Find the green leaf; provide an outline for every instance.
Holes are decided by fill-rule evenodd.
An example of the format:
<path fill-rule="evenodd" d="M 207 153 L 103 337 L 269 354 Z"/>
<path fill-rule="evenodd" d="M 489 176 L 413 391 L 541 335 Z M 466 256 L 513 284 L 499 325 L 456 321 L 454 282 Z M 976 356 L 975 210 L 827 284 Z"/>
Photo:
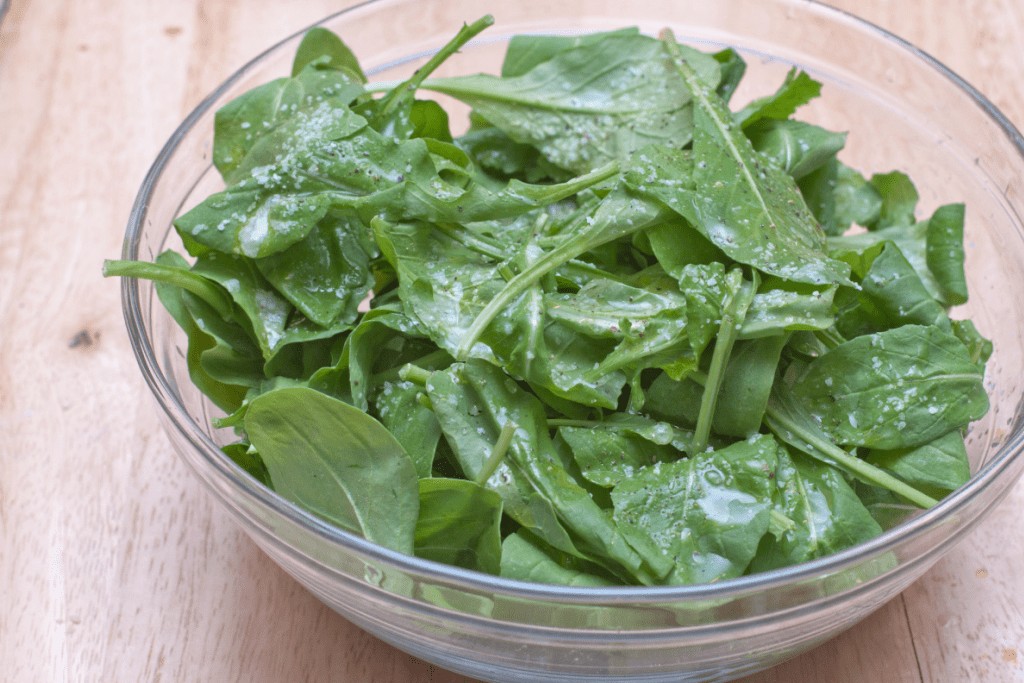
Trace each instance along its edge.
<path fill-rule="evenodd" d="M 795 450 L 799 451 L 824 464 L 846 472 L 872 487 L 884 489 L 912 502 L 920 508 L 931 508 L 937 501 L 881 469 L 838 447 L 820 426 L 820 418 L 794 399 L 791 388 L 784 383 L 774 386 L 765 415 L 765 424 L 777 438 Z"/>
<path fill-rule="evenodd" d="M 400 445 L 380 423 L 356 408 L 311 389 L 297 387 L 279 389 L 259 396 L 251 402 L 244 421 L 246 433 L 265 464 L 278 494 L 319 517 L 390 549 L 412 555 L 419 501 L 415 466 Z"/>
<path fill-rule="evenodd" d="M 477 411 L 487 416 L 487 433 L 494 435 L 509 422 L 516 427 L 504 461 L 519 471 L 531 489 L 553 505 L 560 521 L 572 534 L 576 546 L 589 558 L 617 573 L 633 577 L 634 581 L 651 582 L 649 562 L 661 562 L 659 557 L 643 557 L 626 542 L 613 523 L 609 515 L 596 504 L 589 494 L 566 470 L 550 439 L 542 404 L 519 388 L 499 369 L 477 360 L 453 366 L 445 394 L 459 396 L 451 387 L 457 377 L 459 387 Z M 444 395 L 434 396 L 441 390 L 435 379 L 440 373 L 434 373 L 428 383 L 428 391 L 444 428 L 447 420 L 441 413 L 440 402 L 446 400 Z M 464 462 L 463 467 L 469 477 L 476 478 L 483 464 L 478 460 L 472 463 Z M 488 486 L 507 477 L 500 467 L 487 481 Z M 474 438 L 470 433 L 456 431 L 456 441 Z"/>
<path fill-rule="evenodd" d="M 462 381 L 459 364 L 442 371 L 431 373 L 425 388 L 446 440 L 462 474 L 470 480 L 477 480 L 484 472 L 502 429 L 484 408 L 477 391 Z M 498 493 L 503 500 L 504 514 L 562 552 L 577 556 L 581 555 L 550 502 L 535 492 L 528 478 L 515 461 L 506 457 L 499 462 L 485 481 L 487 488 Z"/>
<path fill-rule="evenodd" d="M 500 527 L 502 500 L 499 495 L 472 482 L 458 479 L 432 478 L 419 480 L 419 514 L 415 529 L 415 553 L 418 557 L 491 574 L 500 574 L 502 553 Z"/>
<path fill-rule="evenodd" d="M 950 324 L 944 308 L 933 298 L 901 251 L 891 242 L 883 242 L 881 248 L 860 280 L 860 290 L 844 289 L 839 292 L 836 301 L 839 310 L 837 328 L 844 337 L 854 337 L 859 335 L 898 327 L 905 324 L 932 325 L 946 331 L 950 331 Z"/>
<path fill-rule="evenodd" d="M 251 152 L 282 125 L 300 113 L 315 109 L 325 103 L 335 106 L 347 105 L 364 93 L 362 83 L 365 79 L 360 72 L 349 69 L 321 69 L 322 64 L 314 62 L 289 78 L 280 78 L 250 90 L 222 107 L 215 113 L 213 156 L 214 164 L 227 182 L 238 180 L 238 170 Z"/>
<path fill-rule="evenodd" d="M 735 120 L 745 128 L 763 119 L 784 120 L 792 116 L 796 109 L 819 96 L 821 91 L 821 84 L 802 71 L 792 68 L 776 92 L 771 95 L 754 100 L 735 114 Z"/>
<path fill-rule="evenodd" d="M 415 134 L 417 127 L 422 127 L 424 110 L 416 106 L 414 100 L 416 91 L 430 75 L 472 38 L 493 24 L 494 20 L 489 14 L 470 24 L 464 24 L 452 39 L 447 42 L 408 78 L 391 89 L 368 112 L 370 125 L 387 137 L 396 139 L 407 139 Z M 444 127 L 447 133 L 447 117 L 445 116 Z M 420 120 L 414 122 L 414 111 Z"/>
<path fill-rule="evenodd" d="M 510 70 L 518 74 L 499 78 L 485 74 L 428 80 L 422 86 L 454 97 L 470 105 L 476 114 L 507 133 L 514 141 L 534 146 L 554 165 L 579 173 L 588 172 L 612 160 L 623 159 L 632 152 L 652 143 L 681 148 L 691 140 L 692 112 L 689 93 L 671 75 L 671 64 L 660 41 L 632 32 L 613 32 L 596 39 L 581 40 L 566 48 L 566 43 L 543 45 L 543 61 L 536 61 L 537 55 L 514 57 Z M 719 65 L 713 58 L 685 47 L 685 51 L 703 82 L 714 88 L 719 82 Z M 536 47 L 545 41 L 533 39 L 530 46 Z M 518 73 L 528 62 L 530 70 Z"/>
<path fill-rule="evenodd" d="M 877 220 L 865 225 L 870 229 L 880 229 L 901 226 L 909 226 L 915 223 L 914 214 L 919 197 L 916 189 L 907 175 L 899 171 L 893 171 L 885 174 L 876 174 L 871 177 L 870 184 L 878 193 L 881 198 L 881 208 Z"/>
<path fill-rule="evenodd" d="M 258 453 L 252 450 L 249 444 L 242 442 L 227 445 L 222 447 L 222 451 L 251 476 L 269 489 L 274 490 L 270 475 Z"/>
<path fill-rule="evenodd" d="M 965 345 L 972 361 L 983 370 L 993 351 L 993 345 L 991 341 L 982 336 L 970 320 L 951 320 L 953 334 Z"/>
<path fill-rule="evenodd" d="M 778 446 L 771 436 L 760 435 L 750 440 L 738 442 L 720 450 L 700 453 L 687 460 L 656 464 L 639 470 L 632 478 L 622 481 L 612 491 L 616 521 L 650 537 L 658 548 L 672 559 L 674 566 L 666 581 L 670 584 L 706 583 L 742 575 L 755 555 L 762 536 L 767 532 L 772 501 L 772 485 L 769 476 L 776 469 Z"/>
<path fill-rule="evenodd" d="M 514 36 L 509 40 L 500 74 L 502 78 L 512 78 L 524 75 L 543 63 L 548 61 L 560 53 L 567 52 L 581 48 L 599 49 L 605 40 L 621 37 L 635 37 L 639 35 L 639 31 L 635 26 L 612 31 L 568 36 L 519 34 Z"/>
<path fill-rule="evenodd" d="M 764 537 L 750 568 L 753 573 L 797 564 L 835 553 L 879 535 L 882 530 L 839 471 L 796 454 L 790 456 L 785 449 L 778 449 L 778 463 L 773 480 L 776 488 L 772 513 L 771 532 Z"/>
<path fill-rule="evenodd" d="M 740 328 L 738 339 L 753 339 L 785 332 L 801 330 L 825 330 L 835 323 L 834 303 L 837 287 L 818 287 L 768 280 L 755 295 Z"/>
<path fill-rule="evenodd" d="M 314 323 L 326 327 L 339 322 L 346 324 L 355 320 L 359 303 L 365 298 L 373 284 L 369 266 L 370 259 L 376 255 L 376 247 L 369 240 L 369 234 L 365 227 L 351 216 L 341 217 L 328 216 L 321 220 L 302 240 L 279 252 L 256 261 L 257 268 L 279 293 Z"/>
<path fill-rule="evenodd" d="M 732 259 L 785 279 L 814 284 L 843 284 L 847 282 L 848 267 L 824 255 L 825 242 L 824 235 L 803 201 L 792 178 L 774 165 L 763 160 L 733 121 L 732 114 L 714 91 L 703 84 L 680 54 L 674 57 L 680 75 L 694 99 L 693 181 L 696 189 L 693 205 L 697 220 L 693 224 Z"/>
<path fill-rule="evenodd" d="M 926 236 L 925 258 L 928 268 L 934 276 L 940 292 L 941 300 L 948 305 L 959 305 L 967 302 L 968 295 L 964 265 L 965 256 L 963 243 L 964 233 L 964 217 L 965 209 L 963 204 L 950 204 L 938 208 L 929 220 Z"/>
<path fill-rule="evenodd" d="M 799 179 L 797 183 L 801 194 L 809 209 L 820 224 L 824 233 L 829 236 L 842 234 L 848 228 L 849 224 L 842 226 L 838 225 L 836 189 L 838 185 L 838 175 L 839 163 L 836 158 L 827 160 L 818 168 Z"/>
<path fill-rule="evenodd" d="M 659 462 L 670 462 L 678 459 L 684 454 L 680 452 L 688 446 L 690 435 L 674 428 L 669 425 L 634 415 L 615 414 L 608 421 L 568 421 L 559 428 L 559 434 L 570 447 L 584 477 L 598 486 L 609 488 L 633 476 L 640 468 Z"/>
<path fill-rule="evenodd" d="M 602 576 L 577 568 L 577 563 L 566 562 L 566 556 L 560 555 L 558 559 L 551 555 L 558 553 L 521 533 L 513 533 L 506 537 L 502 544 L 500 576 L 511 579 L 569 586 L 616 586 L 616 582 Z"/>
<path fill-rule="evenodd" d="M 418 397 L 425 394 L 423 388 L 406 381 L 383 383 L 374 400 L 374 408 L 381 422 L 403 447 L 413 461 L 418 475 L 421 479 L 431 477 L 438 443 L 441 436 L 441 427 L 433 411 L 422 404 Z"/>
<path fill-rule="evenodd" d="M 721 72 L 721 79 L 716 91 L 723 102 L 728 102 L 740 83 L 746 71 L 746 63 L 740 55 L 732 48 L 726 48 L 711 55 L 719 63 Z"/>
<path fill-rule="evenodd" d="M 738 438 L 746 438 L 759 431 L 774 381 L 781 352 L 788 339 L 787 335 L 780 334 L 748 341 L 738 341 L 734 347 L 728 361 L 718 396 L 717 408 L 712 419 L 712 427 L 717 433 Z"/>
<path fill-rule="evenodd" d="M 793 396 L 838 443 L 890 450 L 923 445 L 982 416 L 988 408 L 982 372 L 972 361 L 963 344 L 952 335 L 934 327 L 908 325 L 898 328 L 856 338 L 840 345 L 812 362 L 792 390 Z"/>
<path fill-rule="evenodd" d="M 469 231 L 452 236 L 424 222 L 390 225 L 376 221 L 378 240 L 394 260 L 399 279 L 399 289 L 408 314 L 418 320 L 436 344 L 455 356 L 479 358 L 506 368 L 509 372 L 560 397 L 586 404 L 614 408 L 625 380 L 621 373 L 611 372 L 599 378 L 590 377 L 587 373 L 606 358 L 614 346 L 614 342 L 580 338 L 558 320 L 548 318 L 549 305 L 537 280 L 533 280 L 529 289 L 509 301 L 479 334 L 468 350 L 462 350 L 484 312 L 508 286 L 499 271 L 502 261 L 467 245 L 478 245 Z"/>
<path fill-rule="evenodd" d="M 361 82 L 365 83 L 367 79 L 356 57 L 339 36 L 327 29 L 320 27 L 313 27 L 306 32 L 297 50 L 293 60 L 292 77 L 298 76 L 307 66 L 311 64 L 318 69 L 347 70 L 357 76 Z"/>
<path fill-rule="evenodd" d="M 971 474 L 969 461 L 963 437 L 959 430 L 954 430 L 920 446 L 894 450 L 872 450 L 866 455 L 866 460 L 893 473 L 902 480 L 918 489 L 937 497 L 945 496 L 968 481 Z"/>
<path fill-rule="evenodd" d="M 755 150 L 772 160 L 775 164 L 795 179 L 799 180 L 821 167 L 836 155 L 845 145 L 846 134 L 831 132 L 820 127 L 798 121 L 766 119 L 744 130 Z"/>
<path fill-rule="evenodd" d="M 828 234 L 840 235 L 852 224 L 866 227 L 876 224 L 881 213 L 883 201 L 879 191 L 859 173 L 844 164 L 839 162 L 834 192 L 835 200 L 835 229 Z"/>

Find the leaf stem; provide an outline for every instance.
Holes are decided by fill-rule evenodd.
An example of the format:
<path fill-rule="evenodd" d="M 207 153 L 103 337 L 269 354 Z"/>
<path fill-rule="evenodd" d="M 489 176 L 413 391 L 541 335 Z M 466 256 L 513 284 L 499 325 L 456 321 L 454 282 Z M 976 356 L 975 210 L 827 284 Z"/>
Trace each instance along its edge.
<path fill-rule="evenodd" d="M 480 470 L 474 480 L 477 484 L 483 486 L 498 468 L 509 448 L 517 427 L 516 423 L 509 421 L 504 424 L 496 442 L 490 454 Z"/>
<path fill-rule="evenodd" d="M 691 448 L 693 453 L 699 453 L 705 450 L 710 436 L 711 426 L 721 386 L 724 379 L 726 366 L 741 325 L 757 288 L 757 275 L 754 271 L 755 281 L 750 289 L 744 287 L 743 274 L 741 268 L 734 268 L 728 275 L 730 286 L 734 292 L 724 308 L 719 330 L 708 371 L 697 419 Z"/>
<path fill-rule="evenodd" d="M 468 25 L 464 24 L 455 37 L 446 44 L 431 57 L 425 65 L 415 71 L 411 77 L 394 87 L 380 102 L 378 117 L 387 116 L 395 105 L 405 93 L 414 91 L 445 61 L 474 37 L 494 23 L 494 17 L 488 14 Z"/>
<path fill-rule="evenodd" d="M 431 372 L 409 362 L 399 370 L 399 376 L 402 380 L 411 382 L 421 386 L 425 386 L 430 377 Z"/>
<path fill-rule="evenodd" d="M 447 352 L 441 349 L 437 349 L 415 360 L 414 362 L 406 365 L 413 365 L 420 368 L 428 367 L 429 368 L 441 363 L 450 362 L 451 358 Z M 400 375 L 406 366 L 390 368 L 372 376 L 371 380 L 374 386 L 378 386 L 385 382 L 403 379 Z"/>
<path fill-rule="evenodd" d="M 881 469 L 848 453 L 841 448 L 804 427 L 780 410 L 770 400 L 765 415 L 765 422 L 769 429 L 781 438 L 817 460 L 840 467 L 867 483 L 887 489 L 926 510 L 939 502 Z M 786 432 L 797 439 L 783 437 Z M 805 442 L 800 445 L 797 440 Z"/>
<path fill-rule="evenodd" d="M 189 291 L 213 307 L 222 318 L 229 320 L 233 319 L 231 302 L 229 297 L 215 284 L 203 277 L 183 268 L 142 261 L 122 260 L 104 260 L 103 273 L 105 277 L 116 276 L 146 279 L 171 285 Z"/>
<path fill-rule="evenodd" d="M 528 289 L 543 276 L 568 261 L 600 245 L 629 233 L 648 227 L 642 221 L 628 229 L 608 230 L 606 225 L 598 224 L 592 232 L 569 236 L 557 246 L 539 258 L 508 281 L 502 290 L 498 292 L 477 316 L 468 329 L 455 354 L 456 359 L 465 360 L 482 333 L 495 317 L 517 297 Z M 618 163 L 612 162 L 584 176 L 580 176 L 576 181 L 582 181 L 583 189 L 615 175 L 619 170 Z"/>

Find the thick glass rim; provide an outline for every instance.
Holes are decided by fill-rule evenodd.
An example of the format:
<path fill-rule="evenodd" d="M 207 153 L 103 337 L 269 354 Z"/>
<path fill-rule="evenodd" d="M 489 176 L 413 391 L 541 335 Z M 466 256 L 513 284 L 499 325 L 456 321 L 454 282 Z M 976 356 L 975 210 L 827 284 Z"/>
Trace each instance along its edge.
<path fill-rule="evenodd" d="M 122 278 L 121 289 L 123 314 L 134 354 L 147 383 L 171 424 L 226 482 L 259 505 L 340 548 L 351 550 L 401 571 L 472 590 L 494 593 L 514 598 L 600 606 L 717 600 L 805 582 L 865 563 L 916 537 L 926 534 L 975 501 L 1024 451 L 1024 423 L 1018 425 L 994 455 L 967 483 L 934 506 L 869 541 L 831 555 L 801 564 L 707 584 L 671 586 L 574 587 L 535 583 L 499 577 L 398 553 L 320 520 L 259 484 L 232 462 L 178 401 L 176 392 L 157 361 L 140 306 L 140 285 L 136 279 Z M 328 16 L 283 39 L 254 57 L 202 100 L 170 136 L 146 174 L 130 213 L 122 249 L 122 259 L 137 259 L 151 195 L 174 151 L 200 120 L 226 92 L 267 57 L 311 28 L 350 15 L 378 10 L 397 0 L 368 0 Z M 843 10 L 822 4 L 817 0 L 778 0 L 781 4 L 797 3 L 830 19 L 845 22 L 860 31 L 888 43 L 940 74 L 979 107 L 998 127 L 1024 160 L 1024 137 L 1000 110 L 985 96 L 936 58 L 883 28 Z M 988 503 L 987 509 L 997 504 L 1011 489 L 1008 484 L 998 497 Z M 1018 231 L 1024 231 L 1024 220 L 1015 212 Z M 261 527 L 261 531 L 280 544 L 280 540 Z M 971 527 L 978 518 L 966 522 Z M 302 552 L 289 546 L 290 552 Z"/>

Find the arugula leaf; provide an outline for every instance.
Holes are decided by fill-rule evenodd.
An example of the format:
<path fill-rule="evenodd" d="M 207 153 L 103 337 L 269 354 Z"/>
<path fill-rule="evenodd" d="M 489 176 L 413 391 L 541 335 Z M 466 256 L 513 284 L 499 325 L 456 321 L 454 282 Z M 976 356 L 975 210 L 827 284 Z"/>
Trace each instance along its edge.
<path fill-rule="evenodd" d="M 104 274 L 153 279 L 159 299 L 186 334 L 188 375 L 225 415 L 212 421 L 240 435 L 224 452 L 257 479 L 315 515 L 390 548 L 487 573 L 565 585 L 654 584 L 712 581 L 809 560 L 865 540 L 961 485 L 970 474 L 962 433 L 988 406 L 982 379 L 993 345 L 969 322 L 949 319 L 948 308 L 966 301 L 963 205 L 951 204 L 916 222 L 918 191 L 901 171 L 865 177 L 838 160 L 846 136 L 790 118 L 798 107 L 819 95 L 820 84 L 794 69 L 772 94 L 734 113 L 727 106 L 747 65 L 733 49 L 705 55 L 632 29 L 580 36 L 517 36 L 511 40 L 501 76 L 431 77 L 435 69 L 493 20 L 487 16 L 464 27 L 405 82 L 368 84 L 358 61 L 341 39 L 320 28 L 306 34 L 289 77 L 254 89 L 217 112 L 213 158 L 227 186 L 178 217 L 174 224 L 192 263 L 169 251 L 152 263 L 107 261 Z M 470 103 L 469 130 L 455 139 L 441 102 L 415 99 L 424 87 Z"/>
<path fill-rule="evenodd" d="M 512 140 L 534 146 L 554 165 L 579 173 L 589 172 L 609 161 L 621 159 L 652 142 L 679 149 L 691 140 L 692 113 L 688 91 L 665 76 L 672 67 L 659 40 L 631 32 L 614 32 L 579 41 L 531 38 L 527 49 L 517 48 L 502 78 L 482 74 L 424 81 L 423 87 L 458 98 L 472 107 L 475 113 L 506 133 Z M 719 65 L 713 58 L 688 48 L 684 49 L 702 81 L 714 88 L 719 82 Z"/>
<path fill-rule="evenodd" d="M 735 120 L 745 128 L 763 119 L 786 120 L 801 106 L 819 96 L 821 91 L 821 83 L 813 79 L 805 72 L 792 68 L 787 74 L 783 82 L 774 94 L 754 100 L 734 115 Z"/>
<path fill-rule="evenodd" d="M 694 225 L 732 259 L 786 279 L 815 284 L 847 284 L 848 268 L 824 254 L 824 234 L 806 207 L 792 178 L 773 165 L 764 162 L 735 124 L 728 109 L 713 91 L 703 84 L 680 53 L 675 53 L 673 60 L 694 101 L 693 179 L 697 192 L 692 204 L 698 219 Z M 673 53 L 677 47 L 673 39 L 665 42 Z"/>

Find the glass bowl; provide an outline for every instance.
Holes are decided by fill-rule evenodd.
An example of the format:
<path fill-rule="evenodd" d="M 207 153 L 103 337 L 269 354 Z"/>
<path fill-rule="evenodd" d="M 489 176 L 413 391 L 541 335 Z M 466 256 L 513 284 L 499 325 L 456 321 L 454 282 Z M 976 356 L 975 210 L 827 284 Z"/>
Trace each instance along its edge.
<path fill-rule="evenodd" d="M 268 555 L 328 605 L 374 635 L 422 659 L 477 678 L 507 681 L 647 681 L 726 680 L 766 668 L 812 647 L 854 624 L 903 590 L 976 525 L 1007 492 L 1024 469 L 1021 400 L 1024 315 L 1024 190 L 1024 139 L 986 99 L 939 63 L 896 37 L 842 12 L 802 0 L 648 0 L 627 3 L 587 0 L 492 2 L 473 0 L 377 0 L 329 17 L 322 24 L 343 36 L 376 80 L 394 79 L 410 73 L 463 24 L 490 10 L 498 23 L 444 66 L 444 75 L 497 69 L 507 38 L 515 33 L 592 31 L 634 25 L 651 34 L 670 26 L 680 40 L 704 49 L 737 48 L 750 64 L 737 104 L 774 89 L 790 66 L 796 64 L 824 83 L 823 96 L 803 110 L 802 118 L 850 133 L 843 160 L 867 173 L 901 168 L 919 187 L 923 214 L 943 203 L 962 200 L 968 207 L 966 247 L 971 301 L 963 310 L 996 345 L 987 376 L 992 410 L 971 428 L 968 443 L 974 474 L 969 482 L 939 504 L 867 543 L 810 563 L 707 585 L 679 587 L 568 588 L 511 581 L 397 554 L 320 521 L 260 486 L 217 449 L 228 437 L 209 426 L 212 409 L 187 379 L 183 336 L 158 302 L 150 282 L 123 281 L 123 312 L 137 359 L 158 403 L 172 444 L 208 489 Z M 298 34 L 274 46 L 238 71 L 199 105 L 168 141 L 143 183 L 126 230 L 123 258 L 146 260 L 176 242 L 171 219 L 221 185 L 210 161 L 214 111 L 243 91 L 288 72 Z"/>

